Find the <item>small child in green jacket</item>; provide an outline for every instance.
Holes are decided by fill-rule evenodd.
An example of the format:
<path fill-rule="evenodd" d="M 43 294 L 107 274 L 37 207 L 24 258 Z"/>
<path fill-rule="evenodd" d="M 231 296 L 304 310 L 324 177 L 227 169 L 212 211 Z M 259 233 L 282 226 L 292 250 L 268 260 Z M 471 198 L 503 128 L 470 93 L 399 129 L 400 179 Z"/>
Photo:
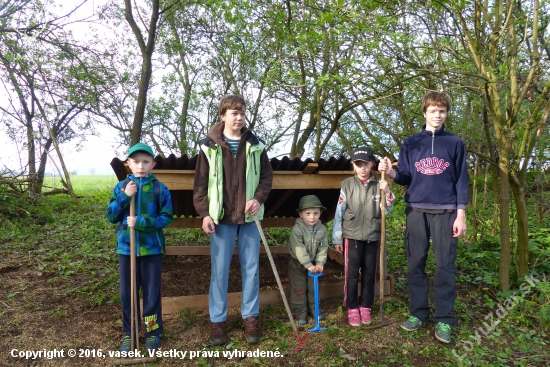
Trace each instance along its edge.
<path fill-rule="evenodd" d="M 327 229 L 319 220 L 322 211 L 327 210 L 315 195 L 308 195 L 301 198 L 297 211 L 300 215 L 292 229 L 288 248 L 291 258 L 289 265 L 289 274 L 291 294 L 290 295 L 290 304 L 294 317 L 298 319 L 298 322 L 301 326 L 307 324 L 307 319 L 308 311 L 312 318 L 315 314 L 315 304 L 313 282 L 313 278 L 308 276 L 308 270 L 314 273 L 321 273 L 327 258 L 328 242 Z M 324 318 L 320 314 L 319 319 Z"/>

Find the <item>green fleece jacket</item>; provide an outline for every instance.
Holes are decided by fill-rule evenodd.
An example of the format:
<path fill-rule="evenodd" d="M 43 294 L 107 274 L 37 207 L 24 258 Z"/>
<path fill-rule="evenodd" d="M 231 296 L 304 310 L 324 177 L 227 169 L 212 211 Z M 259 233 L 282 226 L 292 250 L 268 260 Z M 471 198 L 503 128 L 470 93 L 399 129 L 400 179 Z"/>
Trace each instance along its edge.
<path fill-rule="evenodd" d="M 291 256 L 299 261 L 306 269 L 310 267 L 315 263 L 315 265 L 324 265 L 327 259 L 328 243 L 327 229 L 320 221 L 315 225 L 312 231 L 307 227 L 301 218 L 297 218 L 295 224 L 291 230 L 290 239 L 288 246 L 288 250 Z"/>

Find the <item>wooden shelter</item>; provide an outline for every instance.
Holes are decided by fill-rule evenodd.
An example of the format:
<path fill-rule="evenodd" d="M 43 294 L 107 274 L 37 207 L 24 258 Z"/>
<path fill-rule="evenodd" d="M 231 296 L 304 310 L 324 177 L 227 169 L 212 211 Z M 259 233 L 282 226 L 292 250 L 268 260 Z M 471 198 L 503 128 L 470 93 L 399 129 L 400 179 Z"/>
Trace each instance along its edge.
<path fill-rule="evenodd" d="M 327 210 L 322 213 L 321 219 L 324 224 L 333 219 L 339 195 L 341 181 L 353 175 L 351 160 L 345 157 L 315 160 L 308 159 L 303 161 L 298 158 L 291 160 L 287 156 L 280 159 L 274 158 L 270 160 L 274 173 L 272 189 L 265 204 L 265 210 L 262 227 L 292 227 L 297 217 L 296 206 L 303 195 L 317 195 Z M 170 228 L 201 228 L 202 223 L 194 208 L 192 197 L 194 181 L 194 173 L 197 156 L 189 158 L 186 154 L 179 158 L 171 154 L 167 159 L 160 156 L 155 157 L 156 166 L 152 173 L 171 191 L 175 219 Z M 168 297 L 163 298 L 163 313 L 173 313 L 185 308 L 196 309 L 208 309 L 208 295 L 194 296 Z M 166 255 L 209 255 L 209 246 L 166 246 Z M 278 290 L 260 291 L 260 305 L 283 303 Z M 131 171 L 124 161 L 114 157 L 111 165 L 118 179 L 123 181 Z M 343 294 L 343 284 L 320 287 L 320 298 L 336 297 Z M 240 305 L 241 293 L 229 293 L 229 307 L 236 307 Z M 386 276 L 384 295 L 390 295 L 393 291 L 393 277 Z M 329 248 L 329 257 L 343 265 L 343 255 Z M 272 253 L 288 253 L 285 247 L 269 247 Z M 377 295 L 379 287 L 377 283 L 376 288 Z M 262 248 L 262 254 L 266 250 Z"/>

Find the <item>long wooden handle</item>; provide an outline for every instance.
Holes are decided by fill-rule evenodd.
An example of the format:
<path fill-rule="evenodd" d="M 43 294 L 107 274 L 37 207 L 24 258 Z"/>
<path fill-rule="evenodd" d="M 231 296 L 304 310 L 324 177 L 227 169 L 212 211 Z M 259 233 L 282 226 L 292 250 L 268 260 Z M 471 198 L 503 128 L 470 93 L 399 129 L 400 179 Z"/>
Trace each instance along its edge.
<path fill-rule="evenodd" d="M 131 259 L 130 263 L 131 281 L 131 321 L 130 319 L 131 327 L 131 350 L 134 351 L 134 341 L 136 343 L 135 348 L 139 350 L 139 342 L 137 336 L 139 328 L 138 320 L 139 316 L 137 304 L 138 300 L 137 293 L 138 291 L 136 285 L 136 246 L 135 229 L 130 227 L 130 253 Z M 130 216 L 135 217 L 135 195 L 133 195 L 130 200 Z"/>
<path fill-rule="evenodd" d="M 385 190 L 381 189 L 381 201 L 382 205 L 381 210 L 381 226 L 380 249 L 380 259 L 379 274 L 380 272 L 379 281 L 379 285 L 380 313 L 380 317 L 381 323 L 384 323 L 384 297 L 385 273 L 386 272 L 385 265 L 385 253 L 386 231 L 386 195 Z M 386 172 L 382 171 L 381 176 L 382 180 L 385 180 L 385 173 Z"/>
<path fill-rule="evenodd" d="M 262 228 L 260 223 L 256 215 L 253 215 L 255 221 L 266 251 L 280 291 L 282 299 L 293 329 L 299 340 L 298 330 L 291 312 L 280 278 L 270 250 Z"/>

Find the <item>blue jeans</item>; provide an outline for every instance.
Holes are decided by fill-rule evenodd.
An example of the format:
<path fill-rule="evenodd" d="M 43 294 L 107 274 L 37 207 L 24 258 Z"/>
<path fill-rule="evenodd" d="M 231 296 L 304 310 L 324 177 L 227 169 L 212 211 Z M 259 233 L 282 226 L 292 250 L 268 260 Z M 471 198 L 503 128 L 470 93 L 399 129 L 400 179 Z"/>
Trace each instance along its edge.
<path fill-rule="evenodd" d="M 236 240 L 238 236 L 238 252 L 241 268 L 242 286 L 241 309 L 242 318 L 259 314 L 259 269 L 260 235 L 255 222 L 241 224 L 220 224 L 215 226 L 215 233 L 210 235 L 211 271 L 211 279 L 209 293 L 209 305 L 210 321 L 215 322 L 222 322 L 226 320 L 227 316 L 229 268 L 232 257 Z"/>
<path fill-rule="evenodd" d="M 455 289 L 457 249 L 458 239 L 453 237 L 453 225 L 457 215 L 456 211 L 434 214 L 417 211 L 407 207 L 406 211 L 407 223 L 405 237 L 406 252 L 408 263 L 408 271 L 407 275 L 410 299 L 409 304 L 409 310 L 411 315 L 415 316 L 424 322 L 428 321 L 430 316 L 428 299 L 429 285 L 429 280 L 425 270 L 430 244 L 429 239 L 432 239 L 436 268 L 433 283 L 435 309 L 434 322 L 441 322 L 451 325 L 455 323 L 455 318 L 451 313 L 453 312 L 456 295 Z"/>

